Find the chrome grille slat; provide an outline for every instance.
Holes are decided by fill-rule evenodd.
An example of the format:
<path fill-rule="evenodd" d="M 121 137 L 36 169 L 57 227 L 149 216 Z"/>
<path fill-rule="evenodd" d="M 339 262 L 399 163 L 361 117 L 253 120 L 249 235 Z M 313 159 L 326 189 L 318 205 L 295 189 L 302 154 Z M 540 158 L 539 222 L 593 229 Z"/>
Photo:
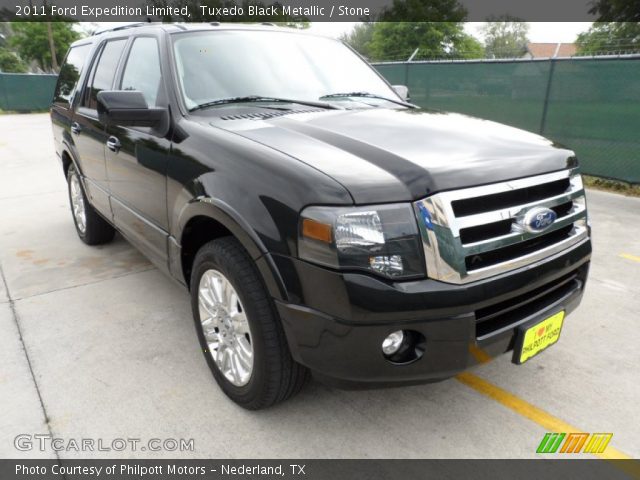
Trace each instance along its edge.
<path fill-rule="evenodd" d="M 475 187 L 471 187 L 463 189 L 440 193 L 444 198 L 449 201 L 480 197 L 512 190 L 516 190 L 529 187 L 540 184 L 549 183 L 569 177 L 570 170 L 564 170 L 560 171 L 531 177 Z M 531 182 L 532 179 L 536 179 L 534 183 Z"/>
<path fill-rule="evenodd" d="M 463 244 L 462 248 L 467 256 L 504 247 L 528 240 L 539 236 L 539 234 L 524 232 L 513 232 L 513 233 L 490 239 L 468 244 Z M 566 216 L 558 218 L 554 223 L 545 233 L 551 232 L 567 226 L 581 219 L 586 217 L 586 206 L 581 206 L 572 213 Z"/>
<path fill-rule="evenodd" d="M 483 224 L 496 222 L 522 215 L 524 211 L 536 206 L 551 208 L 576 199 L 584 196 L 584 192 L 580 186 L 580 190 L 571 191 L 568 193 L 550 198 L 543 201 L 529 203 L 508 208 L 489 212 L 461 217 L 456 218 L 456 222 L 452 226 L 458 233 L 461 229 Z"/>
<path fill-rule="evenodd" d="M 556 254 L 561 253 L 565 250 L 580 243 L 587 238 L 588 235 L 586 226 L 575 227 L 571 235 L 566 239 L 551 246 L 539 250 L 533 253 L 521 256 L 511 260 L 486 267 L 473 270 L 469 272 L 474 279 L 483 278 L 507 271 L 512 270 L 529 265 L 538 261 L 554 258 Z M 489 271 L 490 275 L 481 275 Z"/>
<path fill-rule="evenodd" d="M 567 170 L 527 178 L 435 194 L 414 204 L 422 237 L 428 276 L 445 282 L 461 284 L 486 278 L 543 261 L 579 244 L 588 238 L 586 203 L 581 177 L 576 170 Z M 538 233 L 526 232 L 518 228 L 517 222 L 530 209 L 536 207 L 559 208 L 561 214 L 546 231 Z M 461 238 L 461 230 L 506 221 L 513 221 L 512 233 L 504 234 L 508 224 L 495 236 L 489 236 L 476 242 L 463 244 Z M 483 197 L 505 193 L 509 193 L 508 197 L 499 195 L 500 203 L 489 203 L 502 208 L 467 215 L 458 208 L 459 216 L 455 214 L 454 203 L 460 199 L 482 202 Z M 507 201 L 524 200 L 537 197 L 529 193 L 535 191 L 540 198 L 540 191 L 554 195 L 531 202 L 521 201 L 516 205 L 508 205 Z M 558 187 L 563 188 L 562 183 L 555 183 L 553 189 L 546 188 L 546 184 L 565 180 L 569 186 L 562 194 L 557 195 Z M 500 255 L 513 255 L 515 250 L 516 256 L 500 261 Z M 471 259 L 474 255 L 485 255 L 484 260 Z M 549 235 L 544 242 L 536 242 L 536 238 Z M 518 246 L 522 243 L 522 255 L 517 255 Z M 485 265 L 474 269 L 467 266 L 472 264 Z M 467 212 L 479 210 L 466 208 Z"/>

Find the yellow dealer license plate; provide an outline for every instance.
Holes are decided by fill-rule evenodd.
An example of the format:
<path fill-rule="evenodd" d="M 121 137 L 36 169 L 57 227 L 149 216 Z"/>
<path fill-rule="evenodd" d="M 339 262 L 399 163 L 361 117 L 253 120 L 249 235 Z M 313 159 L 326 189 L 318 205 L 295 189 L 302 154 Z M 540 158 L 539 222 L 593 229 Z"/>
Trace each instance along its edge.
<path fill-rule="evenodd" d="M 561 311 L 532 326 L 525 329 L 520 334 L 520 349 L 516 349 L 516 355 L 513 356 L 516 363 L 521 364 L 538 354 L 550 346 L 556 343 L 559 339 L 565 315 L 565 311 Z"/>

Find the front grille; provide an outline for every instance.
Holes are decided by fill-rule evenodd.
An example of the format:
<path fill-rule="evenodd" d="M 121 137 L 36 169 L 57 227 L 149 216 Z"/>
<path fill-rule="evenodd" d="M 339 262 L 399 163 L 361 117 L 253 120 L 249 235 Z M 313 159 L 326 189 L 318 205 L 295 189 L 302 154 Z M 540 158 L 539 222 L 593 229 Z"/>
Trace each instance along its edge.
<path fill-rule="evenodd" d="M 490 210 L 496 210 L 515 205 L 526 204 L 539 201 L 554 196 L 563 194 L 569 188 L 570 184 L 569 177 L 546 183 L 488 195 L 480 197 L 457 200 L 452 202 L 452 206 L 455 216 L 460 217 L 475 214 Z"/>
<path fill-rule="evenodd" d="M 475 311 L 476 321 L 476 339 L 481 341 L 489 337 L 511 329 L 522 321 L 559 302 L 582 287 L 582 282 L 579 278 L 578 272 L 575 271 L 560 278 L 526 293 L 496 304 Z"/>
<path fill-rule="evenodd" d="M 486 278 L 542 261 L 585 240 L 588 235 L 586 220 L 586 204 L 581 177 L 574 169 L 494 184 L 440 193 L 415 203 L 415 207 L 423 240 L 428 275 L 432 278 L 451 283 L 465 283 Z M 545 207 L 554 211 L 557 217 L 554 223 L 544 231 L 539 233 L 528 231 L 520 223 L 528 211 L 535 207 Z"/>
<path fill-rule="evenodd" d="M 501 248 L 465 257 L 465 262 L 467 271 L 488 267 L 521 256 L 530 254 L 542 249 L 553 245 L 569 237 L 573 228 L 571 224 L 560 229 L 535 237 L 523 242 L 514 244 Z"/>

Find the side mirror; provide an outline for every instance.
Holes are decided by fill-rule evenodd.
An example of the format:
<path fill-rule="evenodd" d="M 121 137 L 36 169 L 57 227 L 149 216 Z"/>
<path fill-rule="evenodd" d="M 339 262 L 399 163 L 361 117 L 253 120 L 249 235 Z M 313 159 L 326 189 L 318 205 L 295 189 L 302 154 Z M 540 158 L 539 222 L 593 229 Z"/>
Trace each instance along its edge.
<path fill-rule="evenodd" d="M 142 92 L 138 91 L 121 90 L 119 91 L 100 91 L 97 95 L 98 106 L 97 108 L 100 121 L 105 125 L 150 127 L 156 129 L 168 124 L 168 111 L 164 108 L 148 107 L 146 100 Z"/>
<path fill-rule="evenodd" d="M 395 91 L 401 98 L 401 99 L 405 101 L 409 101 L 410 99 L 409 91 L 407 86 L 401 85 L 393 85 L 392 87 Z"/>

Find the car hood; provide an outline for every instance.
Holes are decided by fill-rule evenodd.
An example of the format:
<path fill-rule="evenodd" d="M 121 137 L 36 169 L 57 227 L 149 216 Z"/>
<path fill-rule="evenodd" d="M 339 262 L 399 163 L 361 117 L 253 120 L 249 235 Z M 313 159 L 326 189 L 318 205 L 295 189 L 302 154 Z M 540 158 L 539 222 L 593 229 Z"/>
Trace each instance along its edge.
<path fill-rule="evenodd" d="M 295 158 L 329 175 L 348 190 L 357 204 L 416 200 L 435 192 L 512 179 L 564 169 L 575 164 L 574 153 L 537 135 L 493 122 L 458 114 L 412 109 L 311 110 L 307 108 L 296 112 L 241 107 L 232 109 L 233 115 L 219 111 L 215 119 L 207 118 L 210 124 L 263 144 Z"/>

